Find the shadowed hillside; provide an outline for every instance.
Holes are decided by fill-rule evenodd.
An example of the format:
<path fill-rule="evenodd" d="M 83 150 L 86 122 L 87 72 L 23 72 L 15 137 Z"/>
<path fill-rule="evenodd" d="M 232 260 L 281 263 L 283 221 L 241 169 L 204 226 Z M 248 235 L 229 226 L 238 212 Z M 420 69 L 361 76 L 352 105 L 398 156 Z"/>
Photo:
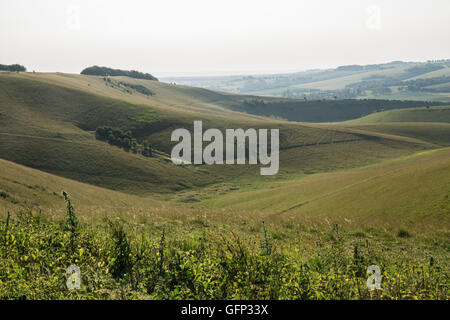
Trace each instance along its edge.
<path fill-rule="evenodd" d="M 321 172 L 352 167 L 382 159 L 402 155 L 432 147 L 429 143 L 421 141 L 408 141 L 400 137 L 387 139 L 383 137 L 357 133 L 325 127 L 310 126 L 256 117 L 228 110 L 218 105 L 229 103 L 228 95 L 202 89 L 174 86 L 157 82 L 119 77 L 120 81 L 140 83 L 156 94 L 149 96 L 139 93 L 130 94 L 104 80 L 100 77 L 44 74 L 0 74 L 0 121 L 2 128 L 0 135 L 0 156 L 4 159 L 69 178 L 105 187 L 137 193 L 162 192 L 198 186 L 231 179 L 261 179 L 256 166 L 196 166 L 178 167 L 173 165 L 168 157 L 174 143 L 170 142 L 170 135 L 174 129 L 182 127 L 192 130 L 194 120 L 203 120 L 204 129 L 211 127 L 222 129 L 229 128 L 280 128 L 280 175 L 271 179 L 278 179 L 294 173 Z M 124 132 L 129 131 L 140 141 L 148 141 L 156 151 L 154 157 L 146 158 L 120 149 L 95 139 L 94 130 L 102 126 L 114 127 Z M 373 155 L 372 149 L 378 149 L 380 153 Z"/>

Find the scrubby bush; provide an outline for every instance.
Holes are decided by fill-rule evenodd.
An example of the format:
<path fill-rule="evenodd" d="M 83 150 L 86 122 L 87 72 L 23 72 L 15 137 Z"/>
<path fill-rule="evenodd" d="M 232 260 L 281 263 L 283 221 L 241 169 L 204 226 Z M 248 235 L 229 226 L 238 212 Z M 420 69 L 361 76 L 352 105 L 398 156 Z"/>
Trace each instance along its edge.
<path fill-rule="evenodd" d="M 397 236 L 401 238 L 407 238 L 411 237 L 411 234 L 407 231 L 403 229 L 402 229 L 398 231 Z"/>

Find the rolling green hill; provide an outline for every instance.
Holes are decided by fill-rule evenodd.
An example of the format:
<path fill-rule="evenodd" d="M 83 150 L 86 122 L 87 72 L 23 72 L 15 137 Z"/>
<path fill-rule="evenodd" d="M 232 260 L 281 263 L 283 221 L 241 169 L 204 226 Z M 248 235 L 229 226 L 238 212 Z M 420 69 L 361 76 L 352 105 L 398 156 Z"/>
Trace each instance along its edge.
<path fill-rule="evenodd" d="M 46 217 L 58 219 L 64 213 L 64 203 L 60 193 L 64 190 L 69 190 L 80 215 L 85 219 L 95 220 L 105 216 L 116 215 L 134 219 L 141 216 L 144 212 L 160 222 L 178 215 L 178 219 L 196 219 L 204 214 L 218 222 L 230 219 L 238 221 L 245 215 L 247 220 L 263 220 L 275 225 L 286 224 L 327 225 L 333 223 L 343 224 L 350 228 L 357 228 L 362 225 L 417 230 L 435 229 L 449 224 L 450 203 L 448 199 L 450 190 L 449 148 L 435 150 L 431 150 L 380 162 L 371 165 L 325 173 L 308 174 L 275 180 L 229 180 L 221 183 L 216 182 L 203 188 L 187 189 L 175 193 L 169 202 L 165 196 L 159 200 L 155 194 L 151 197 L 143 197 L 101 188 L 39 171 L 4 160 L 0 160 L 0 215 L 21 207 L 29 207 L 46 211 Z"/>
<path fill-rule="evenodd" d="M 388 134 L 419 139 L 433 144 L 437 146 L 450 146 L 450 136 L 449 132 L 450 128 L 450 123 L 418 122 L 393 122 L 387 123 L 374 123 L 349 125 L 345 128 L 363 130 L 366 132 Z"/>
<path fill-rule="evenodd" d="M 367 99 L 413 100 L 450 102 L 450 92 L 448 88 L 450 82 L 450 60 L 445 60 L 422 62 L 410 62 L 394 61 L 389 63 L 369 65 L 359 65 L 341 66 L 333 69 L 317 70 L 310 70 L 296 73 L 210 77 L 181 77 L 163 78 L 163 80 L 183 84 L 236 93 L 245 94 L 294 98 L 321 99 L 332 99 L 336 97 L 340 99 L 354 98 Z"/>
<path fill-rule="evenodd" d="M 122 212 L 126 212 L 130 210 L 144 209 L 148 210 L 162 208 L 162 203 L 151 198 L 132 195 L 106 189 L 64 178 L 20 165 L 16 164 L 12 162 L 0 159 L 0 215 L 5 215 L 7 211 L 13 212 L 20 208 L 32 208 L 37 211 L 40 209 L 45 210 L 47 217 L 59 218 L 63 214 L 65 209 L 62 195 L 62 191 L 69 191 L 74 200 L 74 204 L 83 215 L 98 215 L 98 219 L 107 214 L 118 214 Z"/>
<path fill-rule="evenodd" d="M 237 103 L 242 97 L 202 89 L 171 85 L 154 81 L 116 77 L 110 82 L 101 77 L 63 74 L 17 74 L 1 73 L 0 78 L 0 158 L 64 177 L 104 187 L 140 194 L 152 194 L 202 186 L 232 179 L 262 180 L 267 179 L 282 179 L 291 175 L 312 172 L 322 172 L 372 163 L 380 159 L 391 158 L 434 147 L 431 143 L 419 140 L 412 141 L 399 137 L 388 137 L 367 133 L 363 134 L 325 126 L 312 126 L 264 118 L 230 110 L 227 106 Z M 229 165 L 176 167 L 169 161 L 168 154 L 174 144 L 170 142 L 170 135 L 173 129 L 183 127 L 192 129 L 194 120 L 203 120 L 205 128 L 280 128 L 280 174 L 271 178 L 259 177 L 257 167 Z M 138 140 L 148 140 L 156 150 L 154 158 L 148 158 L 125 151 L 95 139 L 94 128 L 105 125 L 126 131 L 130 130 Z M 143 85 L 155 94 L 150 96 L 137 92 L 128 92 L 119 83 L 124 82 Z M 374 155 L 373 149 L 380 151 Z"/>
<path fill-rule="evenodd" d="M 206 299 L 228 298 L 375 299 L 448 299 L 448 233 L 450 221 L 450 123 L 444 122 L 448 109 L 441 107 L 411 109 L 411 102 L 393 101 L 391 107 L 405 109 L 376 113 L 354 121 L 313 123 L 285 121 L 275 114 L 256 115 L 244 112 L 250 101 L 261 98 L 237 95 L 141 79 L 62 74 L 0 73 L 0 239 L 5 250 L 0 250 L 0 296 L 5 299 L 79 298 Z M 280 128 L 280 172 L 274 176 L 260 176 L 258 165 L 173 165 L 168 156 L 172 146 L 170 136 L 173 129 L 182 127 L 192 130 L 193 120 L 202 120 L 204 128 Z M 295 115 L 312 117 L 328 112 L 321 120 L 358 117 L 371 108 L 379 108 L 380 101 L 306 101 L 264 97 L 272 112 L 282 103 L 294 103 Z M 144 156 L 96 139 L 96 127 L 110 127 L 115 140 L 124 133 L 142 145 L 149 143 L 153 146 L 153 157 Z M 380 265 L 383 271 L 383 294 L 367 290 L 367 265 Z M 66 287 L 67 267 L 74 263 L 81 268 L 83 280 L 81 290 L 69 291 Z M 72 202 L 63 202 L 62 191 L 68 192 Z"/>
<path fill-rule="evenodd" d="M 435 226 L 441 225 L 444 231 L 448 226 L 450 214 L 450 148 L 428 151 L 360 168 L 332 173 L 313 175 L 258 188 L 250 188 L 208 198 L 206 197 L 201 204 L 210 208 L 224 208 L 231 211 L 242 212 L 258 212 L 267 221 L 284 221 L 290 224 L 303 223 L 314 223 L 328 224 L 335 223 L 353 225 L 404 226 L 408 228 L 428 229 L 431 225 Z"/>
<path fill-rule="evenodd" d="M 410 108 L 398 110 L 393 110 L 373 113 L 367 116 L 357 119 L 345 122 L 348 124 L 359 124 L 366 123 L 389 122 L 437 122 L 450 123 L 450 106 L 441 106 L 443 107 L 421 108 Z"/>
<path fill-rule="evenodd" d="M 1 114 L 0 150 L 2 158 L 34 168 L 85 182 L 134 192 L 146 190 L 151 191 L 158 185 L 158 190 L 162 192 L 184 187 L 184 184 L 188 185 L 205 183 L 204 176 L 189 169 L 176 168 L 164 158 L 146 158 L 123 151 L 106 143 L 96 140 L 92 132 L 96 127 L 104 124 L 122 128 L 127 123 L 127 128 L 145 131 L 149 123 L 153 123 L 158 119 L 154 112 L 146 106 L 98 96 L 66 88 L 28 80 L 0 78 Z M 163 174 L 170 171 L 170 175 Z"/>
<path fill-rule="evenodd" d="M 344 122 L 340 124 L 348 128 L 359 129 L 372 132 L 384 133 L 420 139 L 441 146 L 450 146 L 450 107 L 446 107 L 416 108 L 378 112 L 359 119 Z"/>

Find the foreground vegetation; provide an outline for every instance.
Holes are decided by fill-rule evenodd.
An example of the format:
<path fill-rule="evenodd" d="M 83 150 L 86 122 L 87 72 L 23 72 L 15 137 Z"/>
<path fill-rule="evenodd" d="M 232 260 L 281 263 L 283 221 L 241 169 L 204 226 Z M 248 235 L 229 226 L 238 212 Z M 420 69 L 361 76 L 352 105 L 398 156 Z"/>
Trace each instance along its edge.
<path fill-rule="evenodd" d="M 236 230 L 232 231 L 225 226 L 199 219 L 183 225 L 169 224 L 158 227 L 152 224 L 136 225 L 113 218 L 97 224 L 80 223 L 66 192 L 66 219 L 58 221 L 47 220 L 44 215 L 25 210 L 13 214 L 0 222 L 0 299 L 7 299 L 449 299 L 448 260 L 437 252 L 422 256 L 415 254 L 415 261 L 405 258 L 417 244 L 407 230 L 399 230 L 395 237 L 403 243 L 396 249 L 383 244 L 379 231 L 372 230 L 373 237 L 364 232 L 349 233 L 336 224 L 327 229 L 303 229 L 309 236 L 314 235 L 314 248 L 307 250 L 301 243 L 289 240 L 290 246 L 278 234 L 271 231 L 271 226 L 254 226 L 254 234 L 244 234 Z M 368 290 L 366 268 L 373 264 L 381 268 L 381 290 Z M 67 277 L 66 270 L 69 265 L 77 265 L 81 271 L 81 288 L 70 290 L 66 286 Z M 443 248 L 447 245 L 444 238 L 433 246 Z M 289 226 L 290 231 L 298 236 L 299 227 Z M 312 240 L 305 236 L 305 244 Z"/>

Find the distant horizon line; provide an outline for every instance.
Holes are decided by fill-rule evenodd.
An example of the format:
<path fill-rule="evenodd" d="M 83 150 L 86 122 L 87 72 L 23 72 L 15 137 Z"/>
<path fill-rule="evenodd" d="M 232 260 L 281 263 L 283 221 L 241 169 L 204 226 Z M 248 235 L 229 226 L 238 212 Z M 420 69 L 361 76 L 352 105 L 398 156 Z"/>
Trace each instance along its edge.
<path fill-rule="evenodd" d="M 424 63 L 436 61 L 443 61 L 450 60 L 450 58 L 443 58 L 439 59 L 417 60 L 391 60 L 382 62 L 370 63 L 365 63 L 341 64 L 328 67 L 322 66 L 323 67 L 318 67 L 302 69 L 292 68 L 288 69 L 246 70 L 237 70 L 227 71 L 223 70 L 209 71 L 168 71 L 170 72 L 161 71 L 163 72 L 142 70 L 138 68 L 115 67 L 103 65 L 101 66 L 109 67 L 114 69 L 129 70 L 134 70 L 151 74 L 159 79 L 199 77 L 211 77 L 254 76 L 271 75 L 288 74 L 306 72 L 310 71 L 329 70 L 344 66 L 358 65 L 360 66 L 388 64 L 393 62 L 412 63 Z M 78 72 L 64 71 L 43 71 L 30 68 L 24 65 L 27 69 L 27 72 L 48 73 L 57 73 L 80 74 L 83 69 L 91 66 L 86 66 Z M 96 66 L 100 64 L 92 64 Z M 16 62 L 11 64 L 18 64 Z"/>
<path fill-rule="evenodd" d="M 372 63 L 358 64 L 359 63 L 351 64 L 343 64 L 327 67 L 319 67 L 303 69 L 286 69 L 258 70 L 239 70 L 229 71 L 193 72 L 171 72 L 151 73 L 159 78 L 171 78 L 194 77 L 212 77 L 235 76 L 269 75 L 283 74 L 298 73 L 311 71 L 326 70 L 335 69 L 339 67 L 346 66 L 357 65 L 361 66 L 376 65 L 380 65 L 387 64 L 395 62 L 408 63 L 426 63 L 432 61 L 443 61 L 450 60 L 449 58 L 444 58 L 440 59 L 416 60 L 392 60 L 385 62 Z"/>

